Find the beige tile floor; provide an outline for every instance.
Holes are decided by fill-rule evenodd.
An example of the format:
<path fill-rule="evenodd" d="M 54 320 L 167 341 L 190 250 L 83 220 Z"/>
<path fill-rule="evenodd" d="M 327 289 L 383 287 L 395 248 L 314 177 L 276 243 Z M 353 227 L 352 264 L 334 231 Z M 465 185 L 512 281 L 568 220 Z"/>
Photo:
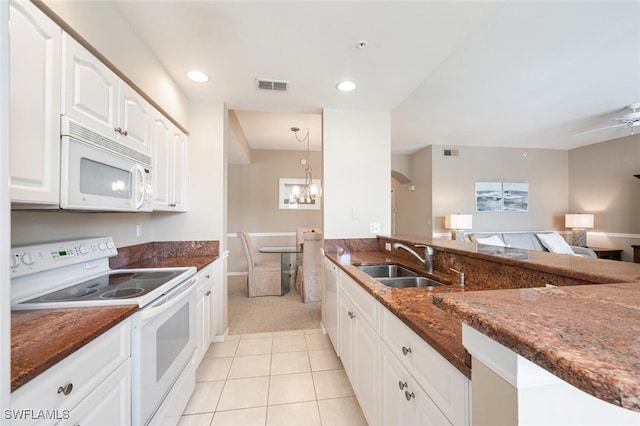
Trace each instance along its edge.
<path fill-rule="evenodd" d="M 269 425 L 347 426 L 367 425 L 339 358 L 337 357 L 329 338 L 318 329 L 228 336 L 225 342 L 211 345 L 197 371 L 197 381 L 196 388 L 180 421 L 179 426 L 238 426 Z"/>

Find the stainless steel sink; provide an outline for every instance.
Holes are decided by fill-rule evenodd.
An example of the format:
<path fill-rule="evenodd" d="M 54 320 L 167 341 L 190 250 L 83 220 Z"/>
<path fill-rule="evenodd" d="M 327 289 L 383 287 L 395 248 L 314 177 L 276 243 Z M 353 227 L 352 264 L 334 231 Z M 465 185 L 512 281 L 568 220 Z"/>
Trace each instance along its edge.
<path fill-rule="evenodd" d="M 383 278 L 377 278 L 378 281 L 385 285 L 389 287 L 399 288 L 420 287 L 426 287 L 443 286 L 444 284 L 429 278 L 418 276 L 413 277 L 405 277 Z"/>
<path fill-rule="evenodd" d="M 357 266 L 360 270 L 366 273 L 370 276 L 376 278 L 399 277 L 418 277 L 418 274 L 408 269 L 398 265 L 392 264 L 385 264 L 383 265 L 363 265 Z"/>
<path fill-rule="evenodd" d="M 356 267 L 387 286 L 397 288 L 420 287 L 440 286 L 445 285 L 430 278 L 424 277 L 413 271 L 399 265 L 391 264 L 386 264 L 382 265 L 361 265 Z"/>

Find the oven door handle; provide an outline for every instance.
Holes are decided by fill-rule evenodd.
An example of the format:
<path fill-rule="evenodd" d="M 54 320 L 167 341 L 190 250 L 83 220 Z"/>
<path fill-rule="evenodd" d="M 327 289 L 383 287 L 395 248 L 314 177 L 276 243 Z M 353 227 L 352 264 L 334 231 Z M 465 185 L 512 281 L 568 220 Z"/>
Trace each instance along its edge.
<path fill-rule="evenodd" d="M 173 306 L 181 302 L 187 295 L 188 291 L 192 289 L 195 285 L 197 278 L 193 277 L 189 282 L 182 285 L 178 289 L 173 290 L 164 297 L 163 298 L 162 302 L 149 308 L 141 310 L 141 318 L 144 322 L 150 320 L 168 310 Z"/>

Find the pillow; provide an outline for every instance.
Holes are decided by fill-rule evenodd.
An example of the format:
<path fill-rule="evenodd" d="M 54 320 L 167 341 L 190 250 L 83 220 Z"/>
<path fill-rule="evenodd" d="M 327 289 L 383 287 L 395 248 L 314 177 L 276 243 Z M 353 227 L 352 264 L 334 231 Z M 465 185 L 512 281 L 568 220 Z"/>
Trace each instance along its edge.
<path fill-rule="evenodd" d="M 498 235 L 492 235 L 492 236 L 484 238 L 476 238 L 477 243 L 482 244 L 488 245 L 505 247 L 504 243 Z"/>
<path fill-rule="evenodd" d="M 544 234 L 536 234 L 536 235 L 544 246 L 552 253 L 565 254 L 575 254 L 569 245 L 559 234 L 555 233 L 546 233 Z"/>

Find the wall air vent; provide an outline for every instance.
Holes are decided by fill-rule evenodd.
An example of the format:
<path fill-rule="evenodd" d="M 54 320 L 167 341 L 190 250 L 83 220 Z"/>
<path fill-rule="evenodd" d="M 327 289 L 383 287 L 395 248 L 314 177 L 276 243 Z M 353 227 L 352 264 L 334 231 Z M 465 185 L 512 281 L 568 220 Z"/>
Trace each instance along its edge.
<path fill-rule="evenodd" d="M 258 89 L 264 90 L 286 92 L 289 88 L 289 81 L 274 80 L 260 79 L 256 79 Z"/>

